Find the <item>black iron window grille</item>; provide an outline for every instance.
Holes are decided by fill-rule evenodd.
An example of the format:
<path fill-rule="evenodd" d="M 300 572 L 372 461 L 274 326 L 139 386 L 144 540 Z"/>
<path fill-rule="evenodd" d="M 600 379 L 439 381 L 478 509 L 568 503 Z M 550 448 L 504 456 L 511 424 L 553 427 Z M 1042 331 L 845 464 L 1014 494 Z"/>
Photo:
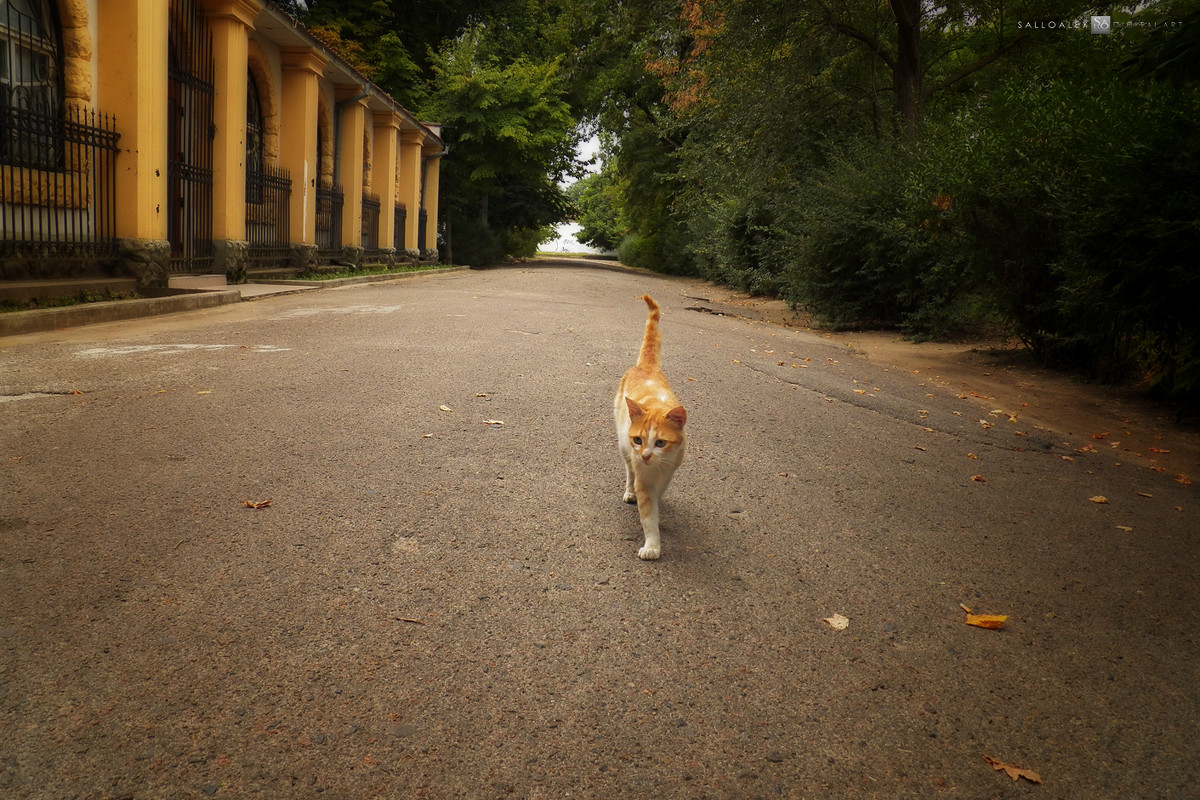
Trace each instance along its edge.
<path fill-rule="evenodd" d="M 62 92 L 58 25 L 48 0 L 0 0 L 0 163 L 42 169 L 55 169 L 62 167 Z"/>

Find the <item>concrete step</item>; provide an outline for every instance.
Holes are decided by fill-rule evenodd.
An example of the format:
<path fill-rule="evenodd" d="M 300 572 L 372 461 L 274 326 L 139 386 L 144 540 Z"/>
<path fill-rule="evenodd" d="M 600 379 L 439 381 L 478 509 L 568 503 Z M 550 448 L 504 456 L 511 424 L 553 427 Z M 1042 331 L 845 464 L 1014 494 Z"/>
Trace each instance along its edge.
<path fill-rule="evenodd" d="M 177 289 L 222 289 L 228 286 L 225 274 L 203 274 L 199 275 L 176 275 L 168 278 L 168 288 Z"/>
<path fill-rule="evenodd" d="M 55 299 L 76 297 L 85 292 L 96 296 L 115 295 L 129 295 L 136 291 L 137 284 L 134 278 L 115 278 L 95 277 L 74 279 L 21 281 L 0 281 L 0 300 L 5 300 L 24 303 L 36 299 Z"/>

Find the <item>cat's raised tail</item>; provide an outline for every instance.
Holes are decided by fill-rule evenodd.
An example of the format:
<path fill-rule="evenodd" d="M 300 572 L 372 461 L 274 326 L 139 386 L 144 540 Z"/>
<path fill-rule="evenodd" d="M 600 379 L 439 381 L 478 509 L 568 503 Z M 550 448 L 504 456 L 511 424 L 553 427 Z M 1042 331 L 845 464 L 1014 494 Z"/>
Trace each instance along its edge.
<path fill-rule="evenodd" d="M 647 294 L 643 294 L 641 298 L 648 306 L 649 314 L 645 329 L 644 337 L 637 364 L 640 367 L 658 369 L 660 365 L 661 334 L 659 329 L 660 313 L 659 305 Z"/>

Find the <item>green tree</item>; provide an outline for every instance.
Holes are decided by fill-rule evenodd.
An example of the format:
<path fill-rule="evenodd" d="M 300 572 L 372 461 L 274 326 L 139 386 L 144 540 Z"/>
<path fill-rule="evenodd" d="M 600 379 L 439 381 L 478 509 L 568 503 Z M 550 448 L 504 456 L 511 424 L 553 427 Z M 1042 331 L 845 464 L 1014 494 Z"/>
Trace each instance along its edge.
<path fill-rule="evenodd" d="M 489 28 L 477 24 L 447 44 L 433 59 L 434 82 L 431 99 L 421 113 L 443 124 L 451 156 L 445 161 L 443 197 L 449 201 L 450 229 L 456 259 L 476 262 L 494 260 L 506 255 L 530 255 L 537 242 L 535 231 L 566 218 L 570 203 L 557 185 L 575 166 L 576 122 L 565 99 L 558 59 L 538 62 L 522 56 L 506 63 L 492 53 Z"/>

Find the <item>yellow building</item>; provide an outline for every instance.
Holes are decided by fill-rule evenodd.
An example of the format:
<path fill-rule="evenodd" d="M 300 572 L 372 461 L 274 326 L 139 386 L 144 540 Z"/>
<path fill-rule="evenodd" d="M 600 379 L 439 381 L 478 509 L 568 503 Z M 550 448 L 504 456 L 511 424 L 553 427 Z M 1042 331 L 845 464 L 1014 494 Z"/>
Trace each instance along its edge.
<path fill-rule="evenodd" d="M 0 282 L 131 275 L 143 287 L 165 286 L 176 275 L 223 273 L 236 283 L 257 267 L 307 267 L 325 263 L 394 262 L 436 258 L 439 160 L 445 151 L 438 126 L 420 121 L 310 35 L 296 20 L 267 0 L 0 0 Z"/>

